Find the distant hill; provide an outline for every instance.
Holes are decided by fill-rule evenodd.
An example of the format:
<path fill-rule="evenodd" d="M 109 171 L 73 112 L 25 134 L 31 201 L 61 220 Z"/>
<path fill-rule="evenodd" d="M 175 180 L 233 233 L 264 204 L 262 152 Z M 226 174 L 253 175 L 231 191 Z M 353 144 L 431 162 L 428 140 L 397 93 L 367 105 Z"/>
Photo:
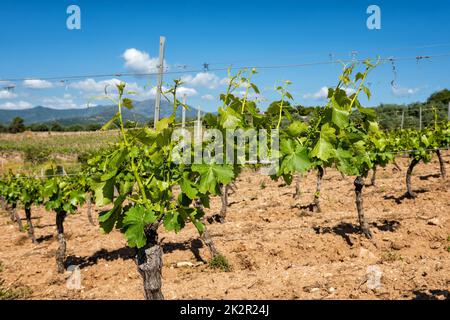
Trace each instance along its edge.
<path fill-rule="evenodd" d="M 0 110 L 0 124 L 7 125 L 16 117 L 21 117 L 27 125 L 39 123 L 48 123 L 57 122 L 63 125 L 74 125 L 103 124 L 113 117 L 117 110 L 116 106 L 108 105 L 110 106 L 97 106 L 84 109 L 68 109 L 60 110 L 48 108 L 44 106 L 37 106 L 33 108 L 24 110 Z M 134 108 L 130 110 L 124 108 L 123 113 L 124 120 L 130 120 L 142 123 L 147 122 L 154 118 L 154 110 L 155 100 L 146 100 L 144 101 L 137 101 L 133 102 Z M 166 101 L 161 101 L 161 117 L 165 117 L 170 115 L 172 111 L 172 105 Z M 197 116 L 197 110 L 191 107 L 186 112 L 186 118 L 193 118 Z M 181 118 L 181 107 L 177 112 L 177 118 Z"/>

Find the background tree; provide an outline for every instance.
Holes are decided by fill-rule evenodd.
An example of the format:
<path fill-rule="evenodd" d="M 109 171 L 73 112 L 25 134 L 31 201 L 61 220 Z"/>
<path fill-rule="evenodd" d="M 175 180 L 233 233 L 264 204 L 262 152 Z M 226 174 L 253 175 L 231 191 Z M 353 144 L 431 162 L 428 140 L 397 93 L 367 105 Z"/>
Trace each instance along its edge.
<path fill-rule="evenodd" d="M 63 131 L 63 129 L 61 125 L 58 123 L 56 122 L 52 124 L 50 128 L 51 131 L 54 132 L 59 132 Z"/>
<path fill-rule="evenodd" d="M 443 89 L 443 90 L 436 92 L 431 95 L 430 96 L 427 101 L 429 103 L 442 103 L 447 105 L 450 101 L 450 90 L 446 89 Z"/>
<path fill-rule="evenodd" d="M 17 117 L 13 119 L 9 127 L 9 132 L 12 133 L 17 133 L 24 132 L 25 130 L 24 120 L 22 119 L 23 118 Z"/>

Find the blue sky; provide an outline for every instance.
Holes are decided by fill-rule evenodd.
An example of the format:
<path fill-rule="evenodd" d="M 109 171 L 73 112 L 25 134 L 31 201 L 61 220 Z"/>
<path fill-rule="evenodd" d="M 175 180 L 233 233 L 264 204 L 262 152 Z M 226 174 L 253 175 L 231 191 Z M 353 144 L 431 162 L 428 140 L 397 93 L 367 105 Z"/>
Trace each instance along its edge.
<path fill-rule="evenodd" d="M 416 1 L 412 0 L 369 1 L 361 0 L 333 1 L 263 1 L 175 1 L 88 1 L 84 0 L 32 1 L 2 0 L 0 11 L 0 79 L 33 78 L 33 81 L 0 82 L 0 109 L 24 109 L 38 105 L 56 108 L 82 108 L 94 97 L 102 93 L 104 86 L 119 80 L 126 81 L 132 89 L 139 91 L 138 100 L 153 97 L 151 86 L 156 84 L 156 77 L 115 77 L 44 81 L 40 78 L 59 76 L 152 72 L 156 64 L 159 36 L 163 35 L 167 38 L 165 60 L 170 71 L 199 70 L 205 62 L 210 64 L 210 68 L 283 65 L 330 61 L 330 53 L 334 59 L 350 60 L 354 51 L 357 58 L 376 57 L 414 57 L 420 55 L 435 55 L 450 54 L 450 25 L 448 21 L 450 2 L 445 0 Z M 406 103 L 425 100 L 432 92 L 450 86 L 450 56 L 420 60 L 395 61 L 396 74 L 389 63 L 379 66 L 369 77 L 373 98 L 365 104 L 372 107 L 382 102 Z M 308 105 L 323 104 L 324 87 L 334 85 L 341 69 L 339 64 L 302 67 L 260 69 L 254 80 L 262 91 L 262 96 L 269 100 L 277 99 L 277 95 L 272 89 L 277 82 L 290 79 L 293 83 L 290 89 L 297 103 Z M 184 77 L 184 88 L 189 104 L 209 111 L 218 109 L 217 97 L 224 89 L 225 71 L 168 74 L 164 80 L 170 83 L 174 77 Z M 81 10 L 81 30 L 68 30 L 66 26 L 67 6 L 77 4 Z M 370 30 L 366 27 L 367 7 L 376 3 L 381 9 L 381 30 Z M 7 90 L 3 87 L 13 84 L 17 87 L 13 90 Z"/>

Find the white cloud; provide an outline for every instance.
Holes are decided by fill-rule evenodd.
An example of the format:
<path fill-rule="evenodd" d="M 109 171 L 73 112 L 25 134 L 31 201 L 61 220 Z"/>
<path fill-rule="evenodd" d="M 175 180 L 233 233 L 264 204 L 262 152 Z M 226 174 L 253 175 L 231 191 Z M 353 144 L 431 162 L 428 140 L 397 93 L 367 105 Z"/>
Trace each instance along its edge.
<path fill-rule="evenodd" d="M 48 98 L 44 98 L 42 101 L 42 105 L 49 108 L 54 109 L 68 109 L 81 108 L 74 101 L 73 99 L 69 98 L 50 97 Z"/>
<path fill-rule="evenodd" d="M 81 81 L 73 83 L 70 86 L 71 88 L 79 90 L 87 94 L 86 99 L 95 95 L 99 96 L 103 96 L 105 91 L 105 87 L 108 94 L 113 96 L 117 94 L 116 85 L 124 82 L 114 78 L 109 80 L 97 81 L 93 79 L 88 79 Z M 156 87 L 147 88 L 139 86 L 137 83 L 133 82 L 134 83 L 126 83 L 125 91 L 131 91 L 134 93 L 128 97 L 134 100 L 144 100 L 156 97 Z M 185 94 L 189 96 L 197 95 L 198 93 L 195 89 L 181 86 L 177 90 L 177 94 L 179 97 Z M 163 86 L 162 89 L 163 92 L 169 89 Z M 65 98 L 73 98 L 70 95 Z"/>
<path fill-rule="evenodd" d="M 24 101 L 20 101 L 18 102 L 8 102 L 1 104 L 0 105 L 0 109 L 19 110 L 27 109 L 32 108 L 32 104 L 28 102 Z"/>
<path fill-rule="evenodd" d="M 182 82 L 183 82 L 192 86 L 198 86 L 205 87 L 211 89 L 217 88 L 221 83 L 221 82 L 220 78 L 213 73 L 205 72 L 200 72 L 202 73 L 197 73 L 194 77 L 190 75 L 185 76 L 181 78 Z"/>
<path fill-rule="evenodd" d="M 177 95 L 180 96 L 186 95 L 187 96 L 192 96 L 197 95 L 197 91 L 195 89 L 186 87 L 180 87 L 178 88 L 177 89 Z"/>
<path fill-rule="evenodd" d="M 209 101 L 214 100 L 214 96 L 210 94 L 206 94 L 201 97 L 203 100 L 207 100 Z"/>
<path fill-rule="evenodd" d="M 314 93 L 308 93 L 303 95 L 303 98 L 308 99 L 319 100 L 323 100 L 328 98 L 328 89 L 330 89 L 326 86 L 325 86 L 321 88 L 321 89 Z M 347 95 L 351 95 L 355 93 L 356 91 L 355 89 L 351 88 L 342 88 L 346 93 Z"/>
<path fill-rule="evenodd" d="M 129 70 L 136 73 L 153 73 L 158 71 L 159 58 L 151 58 L 148 53 L 138 50 L 134 48 L 130 48 L 125 51 L 122 56 L 125 60 L 125 67 Z M 167 66 L 166 62 L 164 60 L 164 66 Z"/>
<path fill-rule="evenodd" d="M 325 99 L 328 97 L 328 87 L 324 86 L 318 91 L 314 93 L 308 93 L 303 95 L 303 98 L 308 99 L 320 100 Z"/>
<path fill-rule="evenodd" d="M 25 87 L 35 89 L 46 89 L 54 87 L 52 86 L 54 85 L 50 82 L 45 80 L 34 79 L 24 80 L 23 84 Z"/>
<path fill-rule="evenodd" d="M 230 78 L 226 77 L 227 78 L 222 78 L 219 83 L 221 84 L 219 85 L 229 85 L 230 81 Z"/>
<path fill-rule="evenodd" d="M 420 89 L 418 88 L 414 88 L 398 87 L 394 87 L 393 85 L 392 89 L 392 93 L 396 96 L 400 96 L 400 97 L 404 96 L 408 96 L 416 94 Z"/>
<path fill-rule="evenodd" d="M 14 93 L 10 91 L 6 90 L 0 90 L 0 99 L 13 99 L 17 97 L 17 94 Z"/>
<path fill-rule="evenodd" d="M 348 96 L 349 96 L 355 93 L 356 91 L 355 89 L 351 88 L 344 88 L 344 90 Z"/>
<path fill-rule="evenodd" d="M 247 95 L 247 99 L 250 100 L 256 100 L 261 101 L 266 99 L 260 94 L 259 94 L 252 92 L 248 92 Z M 234 95 L 240 98 L 242 98 L 245 96 L 246 92 L 245 90 L 241 90 L 241 91 L 234 92 Z"/>
<path fill-rule="evenodd" d="M 70 87 L 79 90 L 89 93 L 93 93 L 98 94 L 104 93 L 106 88 L 107 93 L 116 92 L 115 87 L 119 84 L 125 82 L 115 78 L 101 81 L 97 81 L 89 77 L 88 79 L 77 82 L 70 84 Z M 135 83 L 126 83 L 126 90 L 136 91 L 141 88 Z"/>

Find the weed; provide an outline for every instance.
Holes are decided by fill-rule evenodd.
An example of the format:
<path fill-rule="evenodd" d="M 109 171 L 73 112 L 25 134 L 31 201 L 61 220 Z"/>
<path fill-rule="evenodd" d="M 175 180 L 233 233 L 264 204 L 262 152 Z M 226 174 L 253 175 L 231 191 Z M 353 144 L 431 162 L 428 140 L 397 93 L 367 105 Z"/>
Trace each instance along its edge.
<path fill-rule="evenodd" d="M 4 280 L 0 279 L 0 300 L 10 300 L 25 299 L 29 297 L 31 295 L 32 291 L 29 287 L 25 286 L 14 285 L 10 286 L 6 286 Z"/>
<path fill-rule="evenodd" d="M 398 253 L 392 252 L 388 252 L 383 255 L 383 260 L 387 262 L 402 261 L 403 261 L 403 259 Z"/>
<path fill-rule="evenodd" d="M 213 258 L 209 260 L 209 264 L 210 268 L 215 269 L 220 269 L 225 272 L 227 272 L 231 271 L 231 267 L 226 257 L 220 254 L 216 255 Z"/>

